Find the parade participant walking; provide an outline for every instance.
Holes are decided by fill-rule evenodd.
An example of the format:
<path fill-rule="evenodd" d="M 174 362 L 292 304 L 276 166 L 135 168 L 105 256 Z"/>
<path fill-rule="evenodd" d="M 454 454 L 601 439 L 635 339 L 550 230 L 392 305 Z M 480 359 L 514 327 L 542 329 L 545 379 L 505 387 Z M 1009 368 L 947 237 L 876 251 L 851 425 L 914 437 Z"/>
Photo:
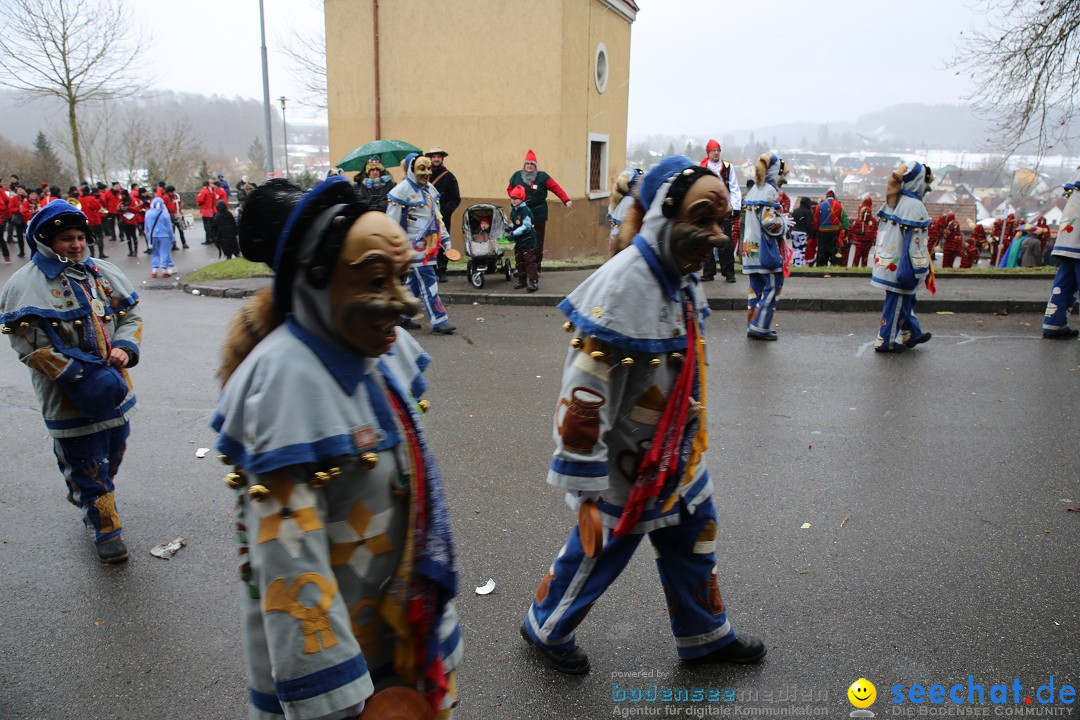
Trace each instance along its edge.
<path fill-rule="evenodd" d="M 1080 283 L 1080 173 L 1077 179 L 1064 185 L 1065 205 L 1059 225 L 1059 231 L 1051 254 L 1059 262 L 1050 297 L 1045 312 L 1042 328 L 1044 338 L 1053 339 L 1074 338 L 1080 335 L 1080 330 L 1068 326 L 1068 312 L 1076 301 Z"/>
<path fill-rule="evenodd" d="M 162 278 L 168 277 L 176 273 L 176 268 L 170 252 L 174 242 L 171 217 L 163 199 L 155 196 L 151 201 L 149 210 L 145 213 L 144 230 L 152 249 L 151 264 L 151 277 L 155 279 L 160 271 Z"/>
<path fill-rule="evenodd" d="M 128 251 L 128 257 L 136 257 L 138 254 L 138 239 L 136 229 L 138 222 L 136 214 L 132 208 L 132 198 L 127 190 L 121 190 L 121 199 L 118 208 L 119 214 L 119 224 L 121 235 L 127 243 Z"/>
<path fill-rule="evenodd" d="M 711 250 L 727 240 L 719 226 L 730 215 L 726 188 L 719 178 L 684 156 L 661 159 L 639 182 L 639 200 L 621 227 L 632 243 L 585 280 L 559 306 L 569 320 L 565 327 L 574 334 L 564 367 L 554 433 L 556 448 L 546 482 L 562 489 L 580 519 L 541 582 L 520 631 L 550 666 L 569 674 L 585 674 L 591 669 L 586 654 L 576 646 L 575 630 L 590 608 L 624 569 L 646 533 L 650 536 L 679 657 L 686 660 L 752 663 L 767 653 L 762 641 L 734 633 L 720 594 L 714 547 L 718 532 L 712 485 L 702 456 L 707 444 L 704 344 L 699 324 L 710 313 L 696 277 Z"/>
<path fill-rule="evenodd" d="M 182 199 L 179 193 L 176 192 L 175 186 L 171 185 L 165 186 L 163 194 L 161 196 L 165 203 L 166 207 L 169 212 L 171 221 L 175 231 L 179 236 L 181 243 L 183 249 L 190 249 L 186 241 L 185 231 L 185 223 L 182 214 Z"/>
<path fill-rule="evenodd" d="M 394 330 L 399 317 L 419 307 L 397 279 L 408 272 L 413 252 L 400 226 L 357 200 L 348 180 L 335 175 L 306 194 L 286 180 L 273 179 L 251 192 L 239 224 L 244 257 L 274 266 L 273 287 L 256 295 L 230 323 L 219 374 L 225 384 L 212 422 L 219 449 L 235 467 L 225 481 L 236 490 L 242 578 L 247 587 L 242 606 L 250 718 L 368 718 L 405 717 L 386 708 L 409 700 L 427 707 L 425 717 L 448 719 L 457 700 L 456 672 L 463 650 L 453 598 L 458 590 L 455 551 L 440 477 L 420 416 L 427 384 L 421 374 L 431 360 L 410 335 Z"/>
<path fill-rule="evenodd" d="M 702 272 L 702 280 L 708 281 L 713 280 L 718 270 L 728 283 L 735 283 L 734 259 L 735 249 L 739 243 L 740 217 L 742 205 L 742 190 L 736 173 L 730 163 L 721 159 L 722 147 L 715 139 L 710 139 L 706 146 L 707 155 L 699 164 L 716 174 L 728 188 L 731 214 L 722 226 L 723 232 L 732 240 L 717 251 L 718 260 L 714 257 L 709 257 Z"/>
<path fill-rule="evenodd" d="M 870 252 L 876 240 L 878 227 L 873 215 L 871 198 L 867 197 L 862 200 L 859 208 L 856 221 L 851 225 L 851 229 L 855 250 L 852 262 L 852 267 L 867 267 Z"/>
<path fill-rule="evenodd" d="M 772 341 L 777 340 L 777 332 L 772 327 L 772 319 L 781 294 L 784 282 L 784 268 L 787 252 L 785 237 L 787 228 L 786 218 L 777 199 L 780 185 L 786 182 L 787 169 L 783 161 L 773 154 L 765 153 L 756 161 L 754 185 L 742 200 L 746 220 L 742 245 L 742 273 L 749 276 L 749 285 L 747 307 L 747 336 L 752 339 Z"/>
<path fill-rule="evenodd" d="M 84 214 L 65 202 L 54 202 L 37 213 L 29 223 L 26 236 L 32 259 L 7 282 L 0 294 L 0 324 L 22 362 L 28 366 L 47 431 L 53 439 L 53 450 L 68 489 L 68 499 L 82 511 L 84 524 L 93 539 L 99 559 L 106 564 L 127 560 L 128 552 L 121 538 L 122 527 L 114 496 L 115 482 L 129 433 L 129 420 L 136 403 L 128 369 L 138 363 L 142 324 L 135 308 L 138 298 L 130 281 L 113 264 L 90 258 L 87 247 L 88 222 Z"/>
<path fill-rule="evenodd" d="M 943 238 L 942 268 L 952 268 L 955 262 L 962 254 L 964 241 L 959 222 L 953 212 L 949 212 L 946 216 L 946 220 Z"/>
<path fill-rule="evenodd" d="M 890 175 L 885 206 L 878 212 L 879 228 L 875 249 L 871 284 L 885 290 L 886 295 L 880 329 L 875 344 L 875 351 L 884 353 L 917 346 L 931 339 L 931 333 L 923 332 L 915 314 L 916 290 L 919 283 L 930 271 L 930 258 L 927 248 L 930 217 L 922 200 L 933 179 L 930 169 L 917 162 L 909 169 L 903 164 Z"/>
<path fill-rule="evenodd" d="M 25 186 L 19 184 L 14 187 L 13 194 L 8 200 L 9 221 L 7 227 L 6 240 L 7 244 L 17 243 L 19 250 L 18 257 L 25 257 L 24 232 L 26 225 L 22 212 L 22 205 L 28 196 Z M 0 237 L 0 241 L 5 239 Z"/>
<path fill-rule="evenodd" d="M 109 189 L 100 181 L 98 185 L 100 202 L 107 213 L 103 220 L 103 232 L 113 241 L 118 240 L 118 230 L 117 226 L 120 216 L 120 205 L 123 189 L 119 182 L 114 181 Z"/>
<path fill-rule="evenodd" d="M 522 169 L 512 174 L 507 187 L 507 192 L 519 185 L 526 189 L 526 203 L 533 215 L 534 230 L 537 237 L 537 271 L 542 273 L 542 263 L 544 252 L 548 215 L 547 198 L 548 192 L 554 193 L 567 209 L 572 208 L 572 201 L 555 180 L 545 172 L 538 170 L 537 156 L 530 148 L 526 154 Z"/>
<path fill-rule="evenodd" d="M 92 192 L 89 186 L 84 186 L 79 199 L 82 212 L 87 216 L 88 226 L 88 233 L 87 242 L 91 251 L 95 242 L 98 246 L 99 252 L 98 257 L 102 259 L 109 258 L 105 253 L 103 225 L 103 214 L 106 212 L 97 196 Z"/>
<path fill-rule="evenodd" d="M 440 334 L 451 334 L 457 329 L 450 322 L 438 291 L 438 280 L 434 264 L 438 248 L 451 249 L 449 232 L 442 224 L 438 193 L 429 183 L 433 164 L 429 158 L 411 152 L 403 162 L 407 177 L 395 186 L 387 196 L 388 202 L 386 213 L 401 226 L 412 245 L 415 255 L 408 278 L 408 284 L 413 295 L 419 298 L 431 323 L 433 332 Z M 419 324 L 407 317 L 402 324 L 409 329 L 419 329 Z"/>
<path fill-rule="evenodd" d="M 517 283 L 513 289 L 525 289 L 530 293 L 538 291 L 538 274 L 536 265 L 536 241 L 531 212 L 525 203 L 526 193 L 524 187 L 516 186 L 509 193 L 512 209 L 510 215 L 511 236 L 515 242 L 515 254 Z"/>
<path fill-rule="evenodd" d="M 841 232 L 848 230 L 849 222 L 843 207 L 832 190 L 828 190 L 824 200 L 819 203 L 814 215 L 813 227 L 817 241 L 816 266 L 826 266 L 836 264 L 841 264 L 836 256 L 839 250 L 838 244 Z"/>
<path fill-rule="evenodd" d="M 1005 220 L 999 237 L 1000 241 L 999 250 L 999 261 L 993 264 L 994 267 L 1002 267 L 1001 263 L 1006 258 L 1009 249 L 1014 238 L 1017 234 L 1017 221 L 1014 213 L 1010 213 Z"/>
<path fill-rule="evenodd" d="M 372 156 L 366 163 L 363 179 L 357 177 L 356 182 L 358 196 L 373 209 L 385 212 L 387 207 L 387 196 L 395 185 L 392 178 L 385 169 L 380 159 Z"/>
<path fill-rule="evenodd" d="M 214 244 L 214 237 L 213 233 L 212 222 L 216 209 L 216 204 L 218 200 L 212 187 L 209 181 L 204 181 L 203 186 L 196 197 L 196 205 L 198 206 L 205 236 L 202 244 L 207 245 Z"/>
<path fill-rule="evenodd" d="M 973 256 L 975 261 L 968 267 L 976 265 L 983 249 L 988 248 L 988 241 L 986 229 L 983 225 L 976 223 L 969 240 L 974 244 L 975 250 Z"/>
<path fill-rule="evenodd" d="M 456 176 L 445 167 L 444 163 L 448 153 L 439 146 L 436 146 L 424 154 L 432 160 L 432 174 L 431 183 L 439 194 L 439 199 L 443 224 L 448 232 L 452 232 L 452 215 L 461 202 L 460 188 Z M 448 260 L 444 250 L 440 247 L 437 257 L 437 270 L 439 282 L 446 282 L 448 278 L 447 274 Z"/>
<path fill-rule="evenodd" d="M 640 169 L 631 167 L 624 170 L 617 178 L 609 201 L 607 217 L 610 228 L 608 246 L 608 260 L 624 248 L 619 241 L 619 230 L 630 209 L 636 201 L 633 195 L 633 191 L 636 187 L 643 173 Z"/>

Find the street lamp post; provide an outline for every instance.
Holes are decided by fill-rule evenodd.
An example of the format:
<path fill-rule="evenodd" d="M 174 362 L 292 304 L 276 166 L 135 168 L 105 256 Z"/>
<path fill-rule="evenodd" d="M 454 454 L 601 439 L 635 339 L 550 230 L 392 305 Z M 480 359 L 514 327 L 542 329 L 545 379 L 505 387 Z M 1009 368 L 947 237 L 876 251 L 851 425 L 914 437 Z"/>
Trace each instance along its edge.
<path fill-rule="evenodd" d="M 285 112 L 287 99 L 284 95 L 278 98 L 282 113 L 283 133 L 284 155 L 285 159 L 284 174 L 287 179 L 289 176 L 289 166 L 287 143 L 287 130 Z"/>

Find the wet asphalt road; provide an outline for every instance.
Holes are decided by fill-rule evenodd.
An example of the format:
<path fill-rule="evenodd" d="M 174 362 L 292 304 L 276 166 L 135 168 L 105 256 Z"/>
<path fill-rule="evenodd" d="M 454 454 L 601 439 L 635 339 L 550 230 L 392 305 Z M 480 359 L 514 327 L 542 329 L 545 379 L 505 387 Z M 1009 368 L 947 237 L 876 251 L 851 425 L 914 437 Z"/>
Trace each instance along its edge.
<path fill-rule="evenodd" d="M 877 684 L 877 717 L 890 714 L 892 685 L 966 683 L 969 674 L 986 687 L 1019 679 L 1026 696 L 1048 681 L 1080 685 L 1080 615 L 1076 564 L 1080 516 L 1064 509 L 1080 503 L 1078 424 L 1080 343 L 1039 340 L 1039 315 L 922 317 L 934 341 L 902 356 L 878 357 L 868 348 L 878 322 L 873 315 L 779 312 L 781 342 L 757 345 L 743 337 L 741 313 L 718 313 L 709 324 L 709 465 L 717 490 L 719 573 L 735 629 L 765 638 L 770 653 L 763 664 L 752 668 L 685 667 L 675 658 L 662 595 L 647 546 L 591 613 L 578 634 L 594 665 L 588 677 L 564 677 L 540 663 L 516 632 L 530 597 L 574 520 L 556 490 L 544 484 L 558 376 L 568 339 L 555 309 L 458 305 L 449 309 L 461 332 L 452 338 L 417 333 L 431 356 L 428 428 L 451 499 L 461 570 L 460 611 L 466 645 L 458 720 L 510 718 L 603 718 L 625 708 L 690 718 L 724 710 L 790 708 L 785 693 L 823 716 L 842 717 L 852 710 L 845 689 L 860 676 Z M 214 374 L 225 323 L 242 301 L 191 296 L 163 289 L 144 293 L 144 353 L 134 373 L 140 404 L 117 489 L 132 559 L 125 567 L 102 568 L 66 500 L 26 372 L 9 349 L 0 351 L 0 427 L 4 427 L 5 469 L 0 497 L 0 603 L 6 620 L 0 626 L 0 718 L 241 718 L 246 715 L 230 493 L 221 482 L 225 467 L 195 450 L 213 445 L 207 425 L 217 392 Z M 612 685 L 646 687 L 654 682 L 666 687 L 733 688 L 738 700 L 725 703 L 615 703 Z M 181 535 L 190 543 L 170 562 L 150 557 L 149 548 Z M 490 576 L 498 585 L 490 596 L 473 594 Z"/>

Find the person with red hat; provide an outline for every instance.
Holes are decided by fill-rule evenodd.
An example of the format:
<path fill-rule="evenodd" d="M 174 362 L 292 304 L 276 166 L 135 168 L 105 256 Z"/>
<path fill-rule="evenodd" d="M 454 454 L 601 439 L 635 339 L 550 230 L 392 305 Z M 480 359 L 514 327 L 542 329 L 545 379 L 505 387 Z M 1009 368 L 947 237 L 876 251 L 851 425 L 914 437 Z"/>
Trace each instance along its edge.
<path fill-rule="evenodd" d="M 722 230 L 733 241 L 717 250 L 719 260 L 713 257 L 708 258 L 702 273 L 702 281 L 712 281 L 717 273 L 717 267 L 728 283 L 736 282 L 734 267 L 734 251 L 739 239 L 739 220 L 742 204 L 742 190 L 736 173 L 730 163 L 721 159 L 722 148 L 719 142 L 711 138 L 706 145 L 707 156 L 700 161 L 699 165 L 708 169 L 718 176 L 728 188 L 730 201 L 731 214 L 721 225 Z"/>
<path fill-rule="evenodd" d="M 510 215 L 511 235 L 515 242 L 515 255 L 517 283 L 515 289 L 525 289 L 530 293 L 538 291 L 538 275 L 536 257 L 536 249 L 537 241 L 535 233 L 532 212 L 525 203 L 527 191 L 521 186 L 514 186 L 509 192 L 512 208 Z"/>
<path fill-rule="evenodd" d="M 841 264 L 838 259 L 840 238 L 842 233 L 847 231 L 849 222 L 843 207 L 833 190 L 828 190 L 824 200 L 818 204 L 813 217 L 813 228 L 817 241 L 817 254 L 814 266 L 821 266 Z"/>
<path fill-rule="evenodd" d="M 572 201 L 558 183 L 545 172 L 538 170 L 538 162 L 535 153 L 530 149 L 526 154 L 522 169 L 517 171 L 511 176 L 507 188 L 508 193 L 516 186 L 522 186 L 526 194 L 525 203 L 533 214 L 533 228 L 537 238 L 536 255 L 536 264 L 538 274 L 542 270 L 546 225 L 548 217 L 547 198 L 548 192 L 554 193 L 567 208 L 572 208 Z"/>

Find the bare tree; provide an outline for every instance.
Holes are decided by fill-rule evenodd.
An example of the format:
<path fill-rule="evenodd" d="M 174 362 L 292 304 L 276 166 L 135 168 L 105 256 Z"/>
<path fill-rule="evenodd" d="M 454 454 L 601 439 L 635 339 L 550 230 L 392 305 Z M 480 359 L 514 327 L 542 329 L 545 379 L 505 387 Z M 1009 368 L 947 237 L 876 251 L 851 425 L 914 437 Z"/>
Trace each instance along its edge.
<path fill-rule="evenodd" d="M 145 167 L 159 175 L 153 175 L 147 179 L 153 182 L 164 180 L 180 185 L 181 178 L 187 178 L 195 171 L 204 152 L 195 130 L 187 116 L 183 116 L 169 123 L 155 125 L 145 145 L 146 160 Z"/>
<path fill-rule="evenodd" d="M 328 105 L 327 94 L 326 54 L 325 30 L 321 30 L 313 34 L 306 34 L 299 30 L 294 30 L 292 34 L 280 42 L 281 50 L 290 61 L 289 72 L 300 85 L 303 94 L 302 103 L 311 107 L 325 111 Z M 322 13 L 322 2 L 311 2 L 310 6 Z"/>
<path fill-rule="evenodd" d="M 131 32 L 130 17 L 121 0 L 0 0 L 0 13 L 8 18 L 0 33 L 0 51 L 4 55 L 5 70 L 0 75 L 0 84 L 33 96 L 56 97 L 65 103 L 73 153 L 79 181 L 86 179 L 79 135 L 78 108 L 82 103 L 132 94 L 138 87 L 124 82 L 121 77 L 139 53 L 140 47 Z"/>
<path fill-rule="evenodd" d="M 1074 136 L 1072 122 L 1080 118 L 1077 96 L 1080 91 L 1080 2 L 1074 0 L 980 0 L 983 15 L 994 19 L 988 28 L 969 34 L 953 66 L 968 69 L 976 86 L 969 97 L 977 112 L 994 120 L 1000 135 L 992 144 L 1009 154 L 1032 142 L 1040 159 L 1059 143 L 1067 145 Z"/>

